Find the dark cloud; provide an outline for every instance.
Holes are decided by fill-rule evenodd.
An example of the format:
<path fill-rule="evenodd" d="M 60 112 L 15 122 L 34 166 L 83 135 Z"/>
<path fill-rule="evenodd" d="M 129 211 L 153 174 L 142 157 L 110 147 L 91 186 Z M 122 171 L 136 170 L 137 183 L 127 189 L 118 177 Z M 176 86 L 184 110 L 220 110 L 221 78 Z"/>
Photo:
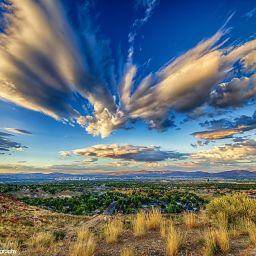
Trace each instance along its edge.
<path fill-rule="evenodd" d="M 200 123 L 201 126 L 210 129 L 209 131 L 202 131 L 193 133 L 192 135 L 199 139 L 210 140 L 232 138 L 234 135 L 243 133 L 251 130 L 256 129 L 256 110 L 255 113 L 251 116 L 249 116 L 243 115 L 232 120 L 224 118 L 217 120 L 206 121 L 202 123 Z"/>
<path fill-rule="evenodd" d="M 26 147 L 23 146 L 19 143 L 11 140 L 7 137 L 14 136 L 12 135 L 7 133 L 1 132 L 0 133 L 0 151 L 4 151 L 6 152 L 11 150 L 12 149 L 21 150 Z"/>
<path fill-rule="evenodd" d="M 193 143 L 189 145 L 191 145 L 191 147 L 196 148 L 208 145 L 210 142 L 210 141 L 205 140 L 207 141 L 198 140 L 194 145 Z"/>
<path fill-rule="evenodd" d="M 3 132 L 0 131 L 0 136 L 10 137 L 15 135 Z"/>
<path fill-rule="evenodd" d="M 233 78 L 230 82 L 224 83 L 217 85 L 210 95 L 210 105 L 217 107 L 225 108 L 228 107 L 239 107 L 243 105 L 250 99 L 254 98 L 256 94 L 256 75 L 252 75 L 251 77 Z"/>

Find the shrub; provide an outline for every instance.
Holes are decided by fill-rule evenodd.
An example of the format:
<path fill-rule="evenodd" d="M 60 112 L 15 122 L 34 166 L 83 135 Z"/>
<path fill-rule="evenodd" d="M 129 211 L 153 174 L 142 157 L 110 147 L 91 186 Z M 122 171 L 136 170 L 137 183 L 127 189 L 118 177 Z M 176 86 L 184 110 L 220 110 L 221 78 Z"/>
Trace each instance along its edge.
<path fill-rule="evenodd" d="M 256 220 L 256 201 L 252 199 L 249 198 L 246 194 L 242 193 L 238 193 L 238 194 L 224 196 L 217 198 L 213 199 L 207 206 L 207 211 L 209 215 L 215 217 L 213 218 L 218 218 L 218 214 L 222 214 L 222 216 L 226 216 L 228 224 L 232 224 L 237 222 L 241 219 L 245 217 L 249 218 L 251 220 Z"/>
<path fill-rule="evenodd" d="M 94 256 L 96 246 L 96 242 L 94 237 L 92 233 L 86 228 L 82 228 L 82 229 L 78 231 L 77 236 L 77 240 L 73 246 L 71 250 L 71 256 Z"/>
<path fill-rule="evenodd" d="M 144 235 L 146 231 L 146 214 L 144 212 L 140 212 L 136 214 L 133 224 L 133 228 L 134 234 L 136 237 L 140 237 Z"/>
<path fill-rule="evenodd" d="M 120 236 L 123 230 L 123 223 L 120 219 L 116 218 L 108 222 L 105 226 L 103 231 L 104 233 L 105 238 L 108 243 L 112 243 L 117 241 L 119 236 Z"/>
<path fill-rule="evenodd" d="M 53 235 L 56 241 L 59 241 L 64 239 L 66 234 L 64 230 L 55 230 L 53 233 Z"/>
<path fill-rule="evenodd" d="M 183 216 L 183 221 L 187 228 L 191 229 L 195 227 L 196 225 L 196 215 L 193 213 L 184 213 Z"/>
<path fill-rule="evenodd" d="M 149 230 L 156 230 L 160 228 L 161 221 L 162 217 L 162 215 L 159 209 L 157 208 L 155 208 L 153 209 L 149 212 L 147 216 L 146 225 Z"/>
<path fill-rule="evenodd" d="M 129 248 L 123 248 L 121 251 L 120 256 L 134 256 L 134 252 L 133 249 L 128 247 Z"/>
<path fill-rule="evenodd" d="M 177 232 L 173 225 L 171 225 L 168 232 L 167 239 L 167 243 L 166 247 L 167 255 L 169 256 L 173 256 L 178 255 L 180 248 L 182 244 L 183 238 L 181 234 L 182 233 Z"/>

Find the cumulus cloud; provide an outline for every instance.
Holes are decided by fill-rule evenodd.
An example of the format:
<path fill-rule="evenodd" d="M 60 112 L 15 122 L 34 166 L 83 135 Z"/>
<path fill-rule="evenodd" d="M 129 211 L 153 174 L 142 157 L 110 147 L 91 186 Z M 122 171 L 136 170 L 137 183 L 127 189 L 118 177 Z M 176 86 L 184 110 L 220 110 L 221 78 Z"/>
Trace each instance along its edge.
<path fill-rule="evenodd" d="M 206 161 L 218 162 L 237 161 L 241 161 L 245 160 L 249 161 L 255 159 L 256 149 L 256 141 L 254 140 L 246 140 L 241 142 L 222 145 L 223 146 L 216 146 L 208 150 L 202 151 L 197 152 L 192 154 L 192 158 L 201 160 Z"/>
<path fill-rule="evenodd" d="M 12 133 L 21 134 L 26 135 L 30 135 L 33 134 L 29 131 L 23 129 L 15 128 L 4 128 L 4 130 L 5 130 Z"/>
<path fill-rule="evenodd" d="M 235 78 L 228 82 L 217 85 L 210 95 L 210 104 L 214 106 L 221 107 L 237 107 L 241 106 L 248 100 L 256 96 L 256 74 L 249 77 Z"/>
<path fill-rule="evenodd" d="M 89 133 L 95 136 L 107 137 L 114 130 L 124 126 L 131 119 L 141 119 L 146 121 L 152 129 L 164 130 L 174 125 L 169 113 L 177 111 L 186 112 L 208 103 L 218 107 L 227 106 L 239 106 L 255 95 L 255 75 L 242 78 L 236 78 L 234 70 L 238 61 L 246 72 L 255 72 L 255 62 L 256 40 L 251 40 L 239 45 L 231 45 L 224 47 L 226 31 L 222 28 L 210 38 L 202 41 L 193 48 L 165 65 L 156 72 L 150 74 L 138 81 L 135 79 L 138 71 L 138 66 L 133 63 L 133 42 L 138 30 L 150 17 L 158 1 L 139 1 L 140 6 L 145 7 L 145 15 L 140 19 L 136 19 L 132 30 L 129 36 L 130 47 L 126 64 L 121 72 L 121 78 L 116 73 L 117 68 L 113 60 L 108 42 L 100 37 L 93 27 L 89 18 L 89 4 L 80 5 L 79 1 L 72 4 L 72 11 L 66 8 L 64 2 L 47 0 L 32 1 L 28 0 L 21 1 L 13 0 L 10 5 L 6 5 L 4 33 L 0 33 L 0 79 L 1 85 L 0 98 L 9 101 L 26 108 L 46 114 L 56 119 L 71 122 L 75 121 Z M 83 105 L 88 105 L 86 113 L 82 113 L 80 107 L 74 108 L 77 97 L 82 99 Z M 76 23 L 71 18 L 71 12 L 76 14 Z M 230 78 L 230 82 L 222 83 Z"/>
<path fill-rule="evenodd" d="M 23 146 L 19 143 L 14 141 L 7 137 L 12 137 L 13 135 L 8 133 L 2 132 L 0 132 L 0 152 L 6 152 L 11 150 L 12 149 L 19 151 L 24 151 L 22 150 L 27 147 Z"/>
<path fill-rule="evenodd" d="M 100 145 L 95 145 L 91 147 L 86 148 L 82 148 L 69 151 L 60 151 L 60 156 L 69 156 L 74 155 L 94 157 L 101 158 L 107 158 L 127 160 L 144 161 L 150 161 L 148 162 L 157 161 L 161 161 L 169 159 L 181 159 L 187 155 L 185 154 L 173 151 L 162 151 L 159 147 L 153 146 L 137 146 L 131 145 L 109 144 L 98 144 Z"/>

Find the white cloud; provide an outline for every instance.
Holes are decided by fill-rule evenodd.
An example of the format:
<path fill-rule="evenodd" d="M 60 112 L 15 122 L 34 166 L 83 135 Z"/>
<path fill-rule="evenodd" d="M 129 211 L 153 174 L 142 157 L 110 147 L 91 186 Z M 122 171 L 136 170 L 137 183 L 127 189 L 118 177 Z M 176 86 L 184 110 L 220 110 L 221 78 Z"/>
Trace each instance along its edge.
<path fill-rule="evenodd" d="M 237 161 L 246 160 L 253 160 L 255 159 L 256 149 L 256 141 L 254 140 L 247 140 L 237 143 L 227 144 L 220 146 L 216 146 L 208 150 L 202 151 L 197 152 L 192 154 L 192 158 L 197 159 L 204 161 L 221 162 Z"/>

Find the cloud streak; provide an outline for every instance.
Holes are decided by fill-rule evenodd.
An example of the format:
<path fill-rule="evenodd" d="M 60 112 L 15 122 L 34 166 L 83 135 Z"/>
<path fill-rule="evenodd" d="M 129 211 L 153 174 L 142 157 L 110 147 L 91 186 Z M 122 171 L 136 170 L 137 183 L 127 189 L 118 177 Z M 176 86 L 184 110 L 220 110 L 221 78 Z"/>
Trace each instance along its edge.
<path fill-rule="evenodd" d="M 31 132 L 23 129 L 17 128 L 5 128 L 3 129 L 9 132 L 17 134 L 29 135 L 33 134 Z"/>

